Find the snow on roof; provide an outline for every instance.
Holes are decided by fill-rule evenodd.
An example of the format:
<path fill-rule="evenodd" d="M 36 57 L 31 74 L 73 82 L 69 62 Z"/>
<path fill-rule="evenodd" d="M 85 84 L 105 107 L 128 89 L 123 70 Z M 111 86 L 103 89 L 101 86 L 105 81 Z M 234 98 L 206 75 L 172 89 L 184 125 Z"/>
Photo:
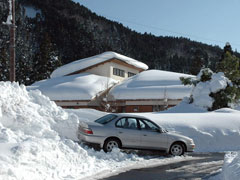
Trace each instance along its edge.
<path fill-rule="evenodd" d="M 111 88 L 110 94 L 116 99 L 152 99 L 162 99 L 166 98 L 171 99 L 181 99 L 186 96 L 189 96 L 192 88 L 191 86 L 185 86 L 181 84 L 180 77 L 195 77 L 190 75 L 184 74 L 165 71 L 159 70 L 148 70 L 134 76 L 126 80 L 119 85 L 115 86 L 112 90 Z"/>
<path fill-rule="evenodd" d="M 60 77 L 49 79 L 43 80 L 35 83 L 28 87 L 29 90 L 38 89 L 45 95 L 49 97 L 52 100 L 89 100 L 93 99 L 96 95 L 110 87 L 114 84 L 118 82 L 117 81 L 110 78 L 105 77 L 87 73 L 80 73 L 82 74 L 78 74 L 69 76 Z"/>
<path fill-rule="evenodd" d="M 145 70 L 149 67 L 145 64 L 141 62 L 123 55 L 114 52 L 108 51 L 110 52 L 105 52 L 101 54 L 97 55 L 87 58 L 78 60 L 62 66 L 53 71 L 51 75 L 51 78 L 62 76 L 90 67 L 95 65 L 106 61 L 110 59 L 116 58 L 117 59 L 125 62 L 126 63 Z"/>

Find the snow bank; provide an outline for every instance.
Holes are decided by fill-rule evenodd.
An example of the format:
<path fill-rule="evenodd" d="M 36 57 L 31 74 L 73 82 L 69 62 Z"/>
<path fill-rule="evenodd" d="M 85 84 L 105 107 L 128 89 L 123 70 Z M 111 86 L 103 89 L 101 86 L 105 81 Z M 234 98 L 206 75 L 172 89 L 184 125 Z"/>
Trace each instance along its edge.
<path fill-rule="evenodd" d="M 152 164 L 168 163 L 174 161 L 181 161 L 192 157 L 161 158 L 151 159 L 144 159 L 132 154 L 122 153 L 117 149 L 110 153 L 98 152 L 81 146 L 72 140 L 76 140 L 76 131 L 79 121 L 84 120 L 92 120 L 96 117 L 101 115 L 101 113 L 93 110 L 78 112 L 71 110 L 66 111 L 59 107 L 54 103 L 50 101 L 48 97 L 42 95 L 40 91 L 36 90 L 28 92 L 24 86 L 20 86 L 16 83 L 4 82 L 0 82 L 0 172 L 0 179 L 9 180 L 40 180 L 44 179 L 53 180 L 73 180 L 96 176 L 96 179 L 111 174 L 115 174 L 119 172 L 129 170 L 130 168 L 143 167 Z"/>
<path fill-rule="evenodd" d="M 190 96 L 191 90 L 191 86 L 183 86 L 179 78 L 182 77 L 195 77 L 190 75 L 184 74 L 165 71 L 159 70 L 149 70 L 140 73 L 124 81 L 120 84 L 114 87 L 110 92 L 111 96 L 112 94 L 115 99 L 166 99 L 164 98 L 173 99 L 181 99 L 186 96 Z"/>
<path fill-rule="evenodd" d="M 62 179 L 66 179 L 70 180 L 93 177 L 97 179 L 106 175 L 114 174 L 134 168 L 180 161 L 191 158 L 192 157 L 160 158 L 152 159 L 142 158 L 132 154 L 125 154 L 116 149 L 111 153 L 97 152 L 91 149 L 86 148 L 75 143 L 77 126 L 79 121 L 92 121 L 96 118 L 105 114 L 94 110 L 64 110 L 51 101 L 38 90 L 27 92 L 25 86 L 20 86 L 16 83 L 4 82 L 0 82 L 0 179 L 13 180 L 27 179 L 36 180 L 47 179 L 51 180 Z M 214 112 L 196 112 L 181 113 L 180 109 L 190 108 L 189 104 L 185 107 L 186 103 L 181 103 L 178 107 L 171 109 L 171 113 L 142 113 L 141 115 L 149 118 L 153 120 L 161 126 L 167 129 L 193 138 L 196 144 L 196 152 L 202 152 L 235 151 L 240 151 L 240 111 L 225 108 Z M 236 155 L 232 154 L 225 163 L 226 177 L 232 174 L 229 171 L 239 173 L 239 152 Z M 236 176 L 232 173 L 234 178 Z"/>
<path fill-rule="evenodd" d="M 185 100 L 176 106 L 166 111 L 156 113 L 141 113 L 140 115 L 144 116 L 151 119 L 158 124 L 166 129 L 189 137 L 193 139 L 196 145 L 195 152 L 217 152 L 232 151 L 236 151 L 240 150 L 240 111 L 227 108 L 220 109 L 209 113 L 206 109 L 196 107 L 192 104 L 190 104 Z"/>
<path fill-rule="evenodd" d="M 78 60 L 62 66 L 58 68 L 52 72 L 51 77 L 52 78 L 63 76 L 89 67 L 106 61 L 114 58 L 122 61 L 126 63 L 134 66 L 145 70 L 149 67 L 145 64 L 141 62 L 123 55 L 113 52 L 108 51 L 110 52 L 105 52 L 101 54 L 97 55 L 87 58 Z"/>
<path fill-rule="evenodd" d="M 222 174 L 223 180 L 239 180 L 240 174 L 240 151 L 236 152 L 231 152 L 226 154 L 224 159 L 224 163 L 222 171 Z"/>
<path fill-rule="evenodd" d="M 43 94 L 47 96 L 52 100 L 90 100 L 103 91 L 109 88 L 115 84 L 117 83 L 117 81 L 113 79 L 105 77 L 87 73 L 82 73 L 80 74 L 72 75 L 43 80 L 35 83 L 28 87 L 29 90 L 39 89 Z"/>

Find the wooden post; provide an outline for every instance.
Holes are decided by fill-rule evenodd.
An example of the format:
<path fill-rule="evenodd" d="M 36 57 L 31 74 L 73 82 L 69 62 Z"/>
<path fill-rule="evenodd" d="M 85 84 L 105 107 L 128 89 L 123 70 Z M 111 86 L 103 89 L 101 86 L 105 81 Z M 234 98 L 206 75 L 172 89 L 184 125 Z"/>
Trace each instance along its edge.
<path fill-rule="evenodd" d="M 10 26 L 10 81 L 13 82 L 16 80 L 15 69 L 15 28 L 16 30 L 15 21 L 15 0 L 12 0 L 12 24 Z"/>

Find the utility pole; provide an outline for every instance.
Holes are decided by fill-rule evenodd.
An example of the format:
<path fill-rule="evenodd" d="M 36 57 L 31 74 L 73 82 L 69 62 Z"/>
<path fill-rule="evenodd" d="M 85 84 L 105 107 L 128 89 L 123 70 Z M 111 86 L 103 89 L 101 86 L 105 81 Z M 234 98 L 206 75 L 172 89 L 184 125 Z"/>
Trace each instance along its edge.
<path fill-rule="evenodd" d="M 16 30 L 15 21 L 15 0 L 11 0 L 12 2 L 12 24 L 10 26 L 10 81 L 13 82 L 16 80 L 15 69 L 15 28 Z"/>

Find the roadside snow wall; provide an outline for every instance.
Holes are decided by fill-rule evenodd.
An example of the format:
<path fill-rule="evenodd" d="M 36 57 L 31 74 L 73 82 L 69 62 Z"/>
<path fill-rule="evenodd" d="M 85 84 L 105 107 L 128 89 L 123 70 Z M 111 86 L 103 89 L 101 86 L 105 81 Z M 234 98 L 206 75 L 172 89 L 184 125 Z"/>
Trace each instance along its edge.
<path fill-rule="evenodd" d="M 231 152 L 226 154 L 224 160 L 223 170 L 222 172 L 223 180 L 239 180 L 240 178 L 240 151 L 236 152 Z"/>
<path fill-rule="evenodd" d="M 88 149 L 82 147 L 70 139 L 76 138 L 76 130 L 79 119 L 77 115 L 66 111 L 56 105 L 38 91 L 33 91 L 27 92 L 25 86 L 20 86 L 16 83 L 4 82 L 0 82 L 0 179 L 9 180 L 39 180 L 46 179 L 50 180 L 67 179 L 80 179 L 95 174 L 99 172 L 113 170 L 133 163 L 143 159 L 133 155 L 129 155 L 118 151 L 110 153 L 98 152 Z"/>

